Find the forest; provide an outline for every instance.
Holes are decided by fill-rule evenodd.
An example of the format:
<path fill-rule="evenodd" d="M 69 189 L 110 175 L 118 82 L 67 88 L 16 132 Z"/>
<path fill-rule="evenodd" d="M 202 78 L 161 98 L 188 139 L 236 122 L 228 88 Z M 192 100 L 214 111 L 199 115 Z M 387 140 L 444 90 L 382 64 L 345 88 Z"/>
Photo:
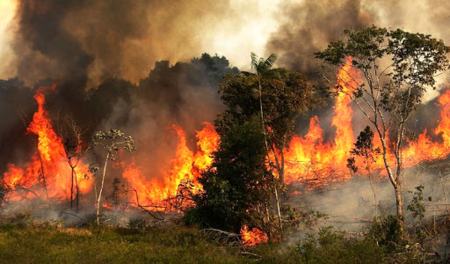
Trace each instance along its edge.
<path fill-rule="evenodd" d="M 404 15 L 408 7 L 388 1 L 372 6 L 365 1 L 342 0 L 332 4 L 324 0 L 316 2 L 278 3 L 277 9 L 285 15 L 275 19 L 279 24 L 263 47 L 242 44 L 257 39 L 230 35 L 230 43 L 241 37 L 239 55 L 216 43 L 205 44 L 223 28 L 244 25 L 243 4 L 200 1 L 187 5 L 182 1 L 170 4 L 153 1 L 129 3 L 122 1 L 105 2 L 8 0 L 0 6 L 10 18 L 0 41 L 0 112 L 3 118 L 0 122 L 0 263 L 431 263 L 448 263 L 450 259 L 450 87 L 449 37 L 441 28 L 449 15 L 428 7 L 425 17 L 437 23 L 418 32 Z M 374 12 L 396 7 L 398 13 L 381 16 Z M 195 20 L 196 15 L 208 22 L 210 32 Z M 403 22 L 391 22 L 396 14 L 404 18 Z M 256 10 L 270 6 L 262 3 L 254 4 Z M 233 21 L 226 24 L 222 16 L 231 16 Z M 207 7 L 211 10 L 205 14 L 199 11 Z M 299 14 L 310 19 L 304 22 Z"/>

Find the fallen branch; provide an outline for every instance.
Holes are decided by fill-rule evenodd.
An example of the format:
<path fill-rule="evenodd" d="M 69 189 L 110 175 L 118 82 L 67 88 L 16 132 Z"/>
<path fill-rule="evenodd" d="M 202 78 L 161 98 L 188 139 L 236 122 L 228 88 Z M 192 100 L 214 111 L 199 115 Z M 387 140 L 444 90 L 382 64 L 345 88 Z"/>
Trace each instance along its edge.
<path fill-rule="evenodd" d="M 221 244 L 225 244 L 231 246 L 237 246 L 241 245 L 241 238 L 239 234 L 225 231 L 219 229 L 211 228 L 205 228 L 207 229 L 202 229 L 201 232 L 209 239 Z"/>
<path fill-rule="evenodd" d="M 154 208 L 158 208 L 165 209 L 164 207 L 152 206 L 145 206 L 141 205 L 139 201 L 139 197 L 136 189 L 131 189 L 128 191 L 132 191 L 135 193 L 136 199 L 136 204 L 138 208 L 139 208 L 154 218 L 160 221 L 164 220 L 164 217 L 161 215 L 156 215 L 153 211 L 146 209 L 150 207 Z"/>

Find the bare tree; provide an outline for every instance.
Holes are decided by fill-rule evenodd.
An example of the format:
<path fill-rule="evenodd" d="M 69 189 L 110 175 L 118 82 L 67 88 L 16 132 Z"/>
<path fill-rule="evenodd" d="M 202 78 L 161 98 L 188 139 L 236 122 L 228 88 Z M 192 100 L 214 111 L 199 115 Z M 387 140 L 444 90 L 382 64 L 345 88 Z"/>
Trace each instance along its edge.
<path fill-rule="evenodd" d="M 116 160 L 119 150 L 123 149 L 131 152 L 135 150 L 134 140 L 131 136 L 127 136 L 121 131 L 117 129 L 112 129 L 108 131 L 97 131 L 93 137 L 93 141 L 94 145 L 102 147 L 105 152 L 105 157 L 102 170 L 102 175 L 99 189 L 96 182 L 96 191 L 98 188 L 98 193 L 96 196 L 96 218 L 97 224 L 100 224 L 100 211 L 102 206 L 101 203 L 107 169 L 109 160 Z"/>

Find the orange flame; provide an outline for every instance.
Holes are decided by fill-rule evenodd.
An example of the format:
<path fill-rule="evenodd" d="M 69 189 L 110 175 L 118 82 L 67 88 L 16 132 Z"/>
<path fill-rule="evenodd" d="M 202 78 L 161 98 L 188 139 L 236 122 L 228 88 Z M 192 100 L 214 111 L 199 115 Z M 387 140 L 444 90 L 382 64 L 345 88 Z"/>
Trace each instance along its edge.
<path fill-rule="evenodd" d="M 308 132 L 303 136 L 294 136 L 285 151 L 285 174 L 286 184 L 303 183 L 313 188 L 323 186 L 332 182 L 348 180 L 351 176 L 346 165 L 348 156 L 355 140 L 352 122 L 353 114 L 349 94 L 353 92 L 362 81 L 357 70 L 353 68 L 351 58 L 348 58 L 337 73 L 338 85 L 341 89 L 337 95 L 333 111 L 332 124 L 335 129 L 335 139 L 326 143 L 318 117 L 314 116 L 310 119 Z M 13 192 L 7 193 L 7 199 L 16 200 L 47 196 L 56 199 L 67 199 L 69 195 L 71 171 L 67 161 L 67 156 L 61 138 L 55 131 L 45 108 L 45 98 L 43 90 L 38 90 L 35 97 L 38 107 L 26 131 L 37 137 L 37 151 L 25 166 L 7 164 L 7 170 L 3 175 L 3 185 Z M 196 133 L 196 151 L 189 148 L 185 131 L 177 125 L 172 126 L 178 139 L 174 157 L 170 163 L 170 168 L 160 177 L 152 177 L 152 175 L 144 175 L 142 168 L 134 162 L 126 163 L 121 161 L 122 176 L 135 193 L 130 193 L 128 200 L 132 204 L 159 206 L 177 195 L 183 182 L 191 184 L 190 189 L 194 193 L 203 189 L 198 182 L 199 175 L 212 164 L 212 153 L 218 149 L 220 138 L 212 124 L 205 122 L 203 128 Z M 446 90 L 439 98 L 438 102 L 441 110 L 439 123 L 432 133 L 425 131 L 419 135 L 417 139 L 406 142 L 403 152 L 404 166 L 410 167 L 424 161 L 446 158 L 450 153 L 450 90 Z M 79 162 L 75 172 L 81 194 L 86 194 L 92 189 L 93 179 L 86 164 Z M 267 236 L 259 230 L 254 228 L 250 232 L 245 225 L 241 231 L 242 241 L 253 241 L 253 236 L 262 235 L 262 241 L 267 241 Z M 383 169 L 383 163 L 380 156 L 374 165 L 378 171 Z M 374 137 L 374 145 L 379 146 L 379 138 Z M 388 159 L 393 162 L 393 156 L 389 153 Z"/>
<path fill-rule="evenodd" d="M 294 136 L 285 152 L 286 167 L 285 172 L 286 184 L 298 182 L 305 183 L 312 188 L 319 187 L 337 181 L 349 180 L 351 176 L 346 166 L 347 159 L 355 141 L 352 125 L 352 111 L 350 98 L 348 94 L 353 92 L 360 82 L 361 78 L 356 70 L 352 68 L 351 58 L 347 58 L 344 64 L 337 73 L 338 86 L 342 88 L 336 98 L 332 123 L 336 131 L 334 141 L 329 143 L 323 141 L 323 132 L 319 124 L 319 119 L 315 116 L 310 119 L 309 130 L 305 136 Z M 438 142 L 433 140 L 425 130 L 415 141 L 408 141 L 402 152 L 405 167 L 411 167 L 421 162 L 446 158 L 450 153 L 450 90 L 448 90 L 438 98 L 441 110 L 440 121 L 434 132 L 435 136 L 440 136 L 442 140 Z M 378 156 L 374 166 L 376 170 L 383 171 L 383 164 L 382 157 Z M 374 142 L 375 147 L 381 146 L 379 138 L 375 135 Z M 394 158 L 390 150 L 387 157 L 393 164 Z"/>
<path fill-rule="evenodd" d="M 245 225 L 241 227 L 240 233 L 243 245 L 247 247 L 252 247 L 261 244 L 267 243 L 268 241 L 268 237 L 266 233 L 265 233 L 261 230 L 255 227 L 250 230 L 249 229 L 247 225 Z"/>
<path fill-rule="evenodd" d="M 195 153 L 188 148 L 185 132 L 181 127 L 174 125 L 172 127 L 176 133 L 178 139 L 175 156 L 171 163 L 171 169 L 162 177 L 148 178 L 143 174 L 141 169 L 133 162 L 129 164 L 122 164 L 123 172 L 122 176 L 126 179 L 131 188 L 137 192 L 130 196 L 130 203 L 136 203 L 136 194 L 140 204 L 153 205 L 155 206 L 160 205 L 166 200 L 176 196 L 181 182 L 189 182 L 194 185 L 190 189 L 195 193 L 202 189 L 197 180 L 201 172 L 208 168 L 212 162 L 212 153 L 217 149 L 219 142 L 219 137 L 213 125 L 209 123 L 204 123 L 204 127 L 196 133 L 197 143 L 197 149 Z"/>
<path fill-rule="evenodd" d="M 22 168 L 13 164 L 8 164 L 8 169 L 3 175 L 3 182 L 6 187 L 13 191 L 7 194 L 7 199 L 12 200 L 19 200 L 25 198 L 29 198 L 46 196 L 50 198 L 61 200 L 69 197 L 71 170 L 68 164 L 68 160 L 61 137 L 54 131 L 53 126 L 44 107 L 45 103 L 45 98 L 43 90 L 38 90 L 34 97 L 38 107 L 37 111 L 34 113 L 32 121 L 27 128 L 27 132 L 37 136 L 37 152 L 32 157 L 30 162 Z M 86 164 L 80 162 L 75 169 L 75 172 L 81 195 L 89 192 L 92 186 L 92 177 Z M 27 192 L 14 192 L 19 190 L 27 190 Z"/>
<path fill-rule="evenodd" d="M 338 87 L 340 88 L 336 98 L 332 123 L 336 130 L 334 142 L 330 143 L 324 143 L 323 136 L 323 131 L 319 123 L 319 119 L 316 115 L 310 119 L 310 129 L 304 137 L 298 136 L 293 137 L 285 154 L 286 163 L 285 176 L 287 183 L 299 182 L 306 182 L 312 185 L 326 181 L 344 180 L 350 177 L 346 165 L 346 161 L 354 140 L 352 125 L 352 116 L 351 99 L 348 95 L 353 92 L 360 83 L 360 77 L 358 73 L 352 66 L 352 62 L 351 58 L 347 58 L 344 64 L 339 70 L 337 74 Z"/>

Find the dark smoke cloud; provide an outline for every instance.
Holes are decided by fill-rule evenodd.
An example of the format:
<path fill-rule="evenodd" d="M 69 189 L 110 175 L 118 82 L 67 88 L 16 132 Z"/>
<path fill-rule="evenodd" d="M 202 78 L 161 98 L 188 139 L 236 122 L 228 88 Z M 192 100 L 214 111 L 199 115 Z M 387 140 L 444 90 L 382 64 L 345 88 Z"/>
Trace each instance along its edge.
<path fill-rule="evenodd" d="M 145 76 L 157 60 L 168 59 L 177 61 L 181 59 L 186 60 L 202 52 L 202 33 L 219 25 L 220 18 L 225 18 L 230 11 L 228 1 L 197 0 L 193 1 L 159 1 L 155 0 L 147 1 L 140 0 L 134 1 L 119 0 L 109 1 L 97 1 L 75 0 L 61 1 L 45 0 L 39 1 L 21 0 L 17 11 L 18 33 L 14 42 L 14 49 L 18 58 L 17 69 L 18 77 L 30 84 L 42 79 L 87 79 L 89 87 L 97 86 L 103 79 L 120 77 L 136 83 Z"/>
<path fill-rule="evenodd" d="M 413 32 L 427 33 L 437 38 L 442 39 L 448 44 L 450 43 L 450 30 L 448 26 L 450 22 L 450 2 L 442 0 L 431 0 L 427 1 L 417 0 L 406 1 L 388 0 L 373 1 L 367 0 L 319 0 L 315 1 L 302 1 L 298 3 L 289 3 L 282 5 L 279 16 L 281 20 L 279 28 L 271 37 L 266 46 L 267 52 L 279 54 L 279 64 L 292 69 L 303 71 L 313 78 L 320 78 L 319 73 L 325 71 L 320 66 L 320 62 L 314 58 L 314 53 L 326 47 L 329 42 L 339 39 L 345 29 L 356 29 L 373 24 L 379 26 L 393 29 L 398 28 Z M 441 82 L 448 82 L 448 79 L 442 78 Z"/>
<path fill-rule="evenodd" d="M 81 5 L 84 1 L 53 1 L 49 0 L 39 1 L 29 1 L 25 0 L 20 2 L 17 16 L 18 21 L 19 33 L 15 42 L 14 49 L 19 56 L 17 66 L 17 73 L 20 78 L 28 82 L 35 82 L 46 78 L 68 80 L 75 79 L 86 78 L 87 68 L 92 61 L 92 57 L 88 55 L 71 35 L 62 27 L 63 21 L 69 10 L 77 6 Z"/>
<path fill-rule="evenodd" d="M 286 67 L 304 72 L 310 76 L 318 77 L 319 66 L 319 62 L 314 59 L 314 53 L 323 48 L 331 41 L 336 40 L 341 36 L 343 29 L 357 29 L 372 22 L 371 16 L 366 12 L 362 10 L 362 3 L 358 0 L 343 0 L 339 1 L 327 0 L 321 0 L 317 1 L 302 1 L 302 3 L 289 4 L 285 4 L 280 15 L 282 19 L 281 25 L 276 33 L 274 33 L 267 45 L 267 50 L 279 55 L 279 59 L 278 63 Z"/>

